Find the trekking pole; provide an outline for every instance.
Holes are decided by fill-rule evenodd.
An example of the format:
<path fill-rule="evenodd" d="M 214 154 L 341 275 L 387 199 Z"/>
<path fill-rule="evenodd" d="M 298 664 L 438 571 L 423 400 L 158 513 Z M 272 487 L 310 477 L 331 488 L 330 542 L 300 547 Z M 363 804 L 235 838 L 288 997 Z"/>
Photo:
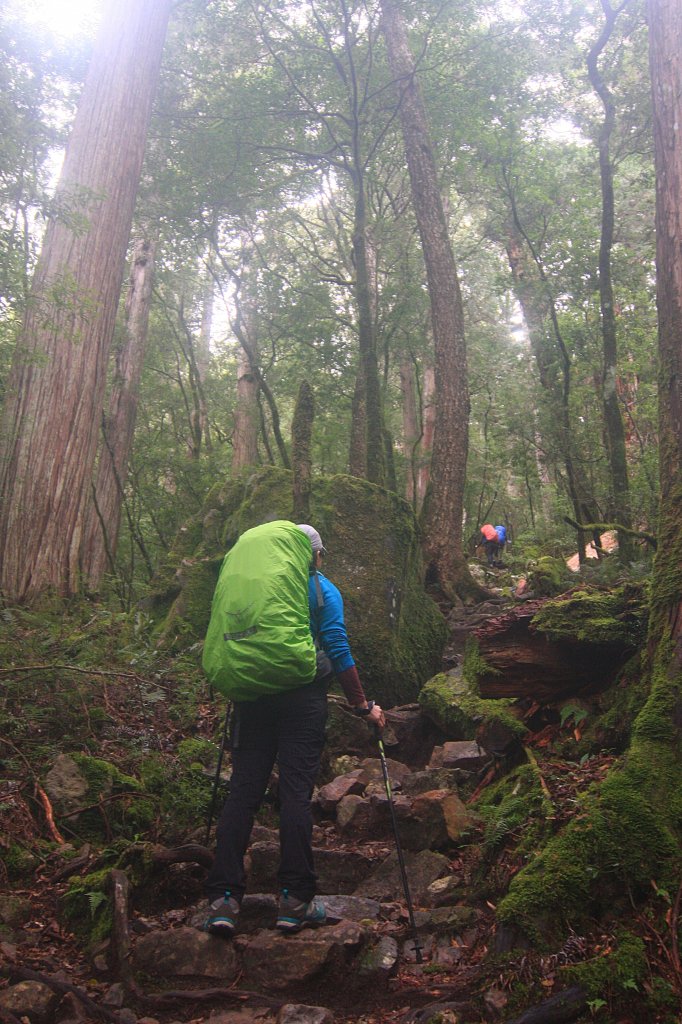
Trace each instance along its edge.
<path fill-rule="evenodd" d="M 205 845 L 208 845 L 210 837 L 210 832 L 213 820 L 222 765 L 227 739 L 229 722 L 230 718 L 231 704 L 227 703 L 221 742 L 213 786 L 211 801 L 207 823 Z"/>
<path fill-rule="evenodd" d="M 419 942 L 403 853 L 399 837 L 394 804 L 381 732 L 377 726 L 376 734 L 382 770 L 391 818 L 404 894 L 406 902 L 411 933 L 414 944 L 413 948 L 415 955 L 416 963 L 423 963 L 422 948 Z"/>

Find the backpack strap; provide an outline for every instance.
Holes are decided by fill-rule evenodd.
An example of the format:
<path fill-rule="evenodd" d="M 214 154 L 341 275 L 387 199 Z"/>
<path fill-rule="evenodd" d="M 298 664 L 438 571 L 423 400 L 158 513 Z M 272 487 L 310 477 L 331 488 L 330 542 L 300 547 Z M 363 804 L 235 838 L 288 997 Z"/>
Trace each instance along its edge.
<path fill-rule="evenodd" d="M 317 598 L 317 605 L 318 612 L 324 605 L 324 598 L 317 570 L 314 570 L 313 575 Z"/>
<path fill-rule="evenodd" d="M 316 651 L 317 667 L 315 681 L 326 679 L 333 674 L 333 667 L 329 658 L 319 642 L 319 637 L 315 637 L 314 643 Z M 315 569 L 313 572 L 314 584 L 316 592 L 316 606 L 315 610 L 317 618 L 321 609 L 324 607 L 324 598 L 318 573 Z"/>

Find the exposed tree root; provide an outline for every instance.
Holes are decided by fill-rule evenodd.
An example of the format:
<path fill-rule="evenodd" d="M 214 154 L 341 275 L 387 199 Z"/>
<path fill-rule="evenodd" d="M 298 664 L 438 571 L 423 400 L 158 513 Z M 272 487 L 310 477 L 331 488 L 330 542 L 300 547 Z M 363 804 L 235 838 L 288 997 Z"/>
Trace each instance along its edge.
<path fill-rule="evenodd" d="M 20 980 L 40 982 L 60 995 L 71 994 L 94 1016 L 116 1024 L 120 1024 L 118 1014 L 95 1002 L 87 993 L 77 986 L 27 968 L 13 965 L 7 971 L 12 981 Z"/>

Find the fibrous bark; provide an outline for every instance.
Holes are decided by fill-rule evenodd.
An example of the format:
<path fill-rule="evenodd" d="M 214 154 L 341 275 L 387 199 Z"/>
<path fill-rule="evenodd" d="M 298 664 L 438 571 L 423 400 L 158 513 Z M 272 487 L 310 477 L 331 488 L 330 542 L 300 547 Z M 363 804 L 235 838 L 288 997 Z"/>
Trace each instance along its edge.
<path fill-rule="evenodd" d="M 49 222 L 13 364 L 0 429 L 0 586 L 7 600 L 24 601 L 51 589 L 67 596 L 80 590 L 79 557 L 99 433 L 107 366 L 152 103 L 156 89 L 171 0 L 117 0 L 107 6 L 69 142 L 54 204 L 57 212 Z"/>
<path fill-rule="evenodd" d="M 464 559 L 462 529 L 464 490 L 467 457 L 469 405 L 466 351 L 461 293 L 436 170 L 427 117 L 403 20 L 393 0 L 381 0 L 382 22 L 389 60 L 400 94 L 400 114 L 414 207 L 420 235 L 428 282 L 435 353 L 435 394 L 436 408 L 430 489 L 424 508 L 424 537 L 431 569 L 445 591 L 475 591 Z"/>
<path fill-rule="evenodd" d="M 302 381 L 300 386 L 292 423 L 292 452 L 294 520 L 305 521 L 309 520 L 312 467 L 311 442 L 315 407 L 313 390 L 307 381 Z"/>
<path fill-rule="evenodd" d="M 617 334 L 611 262 L 614 235 L 615 207 L 613 177 L 614 173 L 610 150 L 610 142 L 616 120 L 615 103 L 599 69 L 598 60 L 611 35 L 617 16 L 629 0 L 614 11 L 607 0 L 601 0 L 605 18 L 603 29 L 588 56 L 587 63 L 590 82 L 603 103 L 604 119 L 599 129 L 598 144 L 602 202 L 599 262 L 599 285 L 603 360 L 602 377 L 602 401 L 613 502 L 613 516 L 628 529 L 631 525 L 629 487 L 624 430 L 618 395 Z M 619 558 L 628 562 L 634 551 L 627 530 L 619 532 Z"/>
<path fill-rule="evenodd" d="M 92 502 L 88 508 L 81 552 L 81 571 L 89 591 L 97 591 L 106 571 L 113 571 L 119 531 L 123 498 L 136 420 L 140 380 L 146 347 L 153 278 L 155 242 L 141 238 L 134 247 L 126 307 L 126 331 L 123 343 L 114 353 L 115 369 L 108 410 L 102 421 L 102 440 L 96 476 L 92 491 Z"/>

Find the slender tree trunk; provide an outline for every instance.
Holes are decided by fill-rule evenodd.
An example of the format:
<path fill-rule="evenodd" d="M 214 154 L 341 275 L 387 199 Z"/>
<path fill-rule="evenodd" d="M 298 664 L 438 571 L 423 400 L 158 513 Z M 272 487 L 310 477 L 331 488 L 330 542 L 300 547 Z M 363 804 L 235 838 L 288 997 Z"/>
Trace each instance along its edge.
<path fill-rule="evenodd" d="M 366 476 L 369 481 L 381 485 L 385 485 L 386 475 L 384 445 L 382 399 L 379 377 L 374 322 L 372 311 L 372 286 L 368 253 L 366 201 L 363 173 L 357 169 L 360 164 L 359 152 L 355 159 L 356 171 L 352 178 L 355 194 L 353 243 L 353 252 L 355 271 L 355 294 L 358 313 L 358 330 L 360 361 L 360 370 L 362 377 L 360 388 L 363 403 L 366 434 Z"/>
<path fill-rule="evenodd" d="M 430 488 L 423 510 L 425 543 L 431 571 L 446 592 L 468 593 L 475 589 L 466 564 L 463 546 L 463 509 L 468 440 L 469 405 L 466 352 L 461 294 L 441 196 L 427 119 L 403 20 L 393 0 L 381 0 L 382 23 L 391 70 L 400 91 L 400 114 L 414 207 L 420 234 L 428 281 L 435 354 L 436 414 Z"/>
<path fill-rule="evenodd" d="M 435 428 L 436 412 L 435 389 L 435 375 L 433 366 L 427 366 L 424 371 L 421 406 L 422 436 L 419 448 L 419 464 L 417 478 L 417 510 L 422 508 L 430 482 L 431 458 Z"/>
<path fill-rule="evenodd" d="M 71 209 L 71 215 L 52 218 L 48 226 L 19 343 L 15 353 L 0 429 L 0 587 L 7 601 L 26 601 L 49 589 L 67 595 L 79 591 L 79 556 L 97 446 L 108 360 L 150 115 L 172 0 L 112 0 L 106 10 L 67 149 L 58 189 L 58 207 Z"/>
<path fill-rule="evenodd" d="M 243 324 L 239 330 L 243 340 L 249 334 L 248 348 L 242 342 L 239 354 L 237 373 L 237 398 L 234 421 L 232 468 L 233 476 L 248 467 L 254 466 L 259 462 L 258 447 L 258 439 L 260 415 L 258 401 L 259 386 L 258 377 L 252 366 L 252 355 L 255 345 L 255 339 L 251 330 Z"/>
<path fill-rule="evenodd" d="M 135 427 L 140 381 L 146 348 L 153 279 L 155 242 L 145 239 L 137 242 L 134 249 L 126 307 L 126 329 L 124 343 L 114 352 L 115 369 L 108 410 L 102 421 L 102 440 L 92 501 L 88 509 L 81 552 L 81 572 L 89 590 L 95 592 L 99 589 L 104 573 L 114 571 L 114 558 L 117 547 L 123 497 Z"/>
<path fill-rule="evenodd" d="M 599 284 L 603 357 L 602 386 L 602 401 L 613 501 L 612 516 L 628 530 L 631 526 L 630 502 L 625 437 L 618 395 L 617 335 L 611 263 L 615 214 L 613 168 L 610 152 L 610 142 L 616 119 L 615 105 L 610 92 L 599 71 L 598 60 L 612 33 L 616 19 L 625 3 L 615 13 L 607 0 L 602 0 L 605 23 L 599 38 L 591 49 L 587 59 L 589 79 L 604 107 L 604 119 L 599 131 L 598 143 L 602 206 L 599 260 Z M 624 562 L 630 561 L 634 552 L 632 540 L 626 532 L 618 531 L 619 558 Z"/>
<path fill-rule="evenodd" d="M 367 430 L 365 384 L 365 374 L 361 361 L 356 371 L 355 384 L 351 408 L 350 444 L 349 451 L 349 475 L 363 479 L 367 479 Z"/>
<path fill-rule="evenodd" d="M 205 278 L 202 302 L 202 316 L 200 333 L 195 352 L 195 366 L 197 377 L 197 391 L 199 403 L 196 413 L 199 421 L 198 430 L 203 439 L 206 451 L 212 451 L 212 441 L 205 392 L 205 386 L 210 360 L 210 344 L 213 320 L 214 290 L 214 276 L 209 272 Z"/>
<path fill-rule="evenodd" d="M 292 424 L 293 505 L 295 521 L 304 522 L 309 520 L 312 471 L 311 444 L 315 407 L 313 390 L 307 380 L 300 383 Z"/>
<path fill-rule="evenodd" d="M 421 438 L 421 431 L 417 416 L 415 368 L 413 360 L 408 357 L 401 359 L 400 368 L 400 380 L 402 399 L 402 413 L 403 439 L 407 470 L 406 473 L 405 498 L 416 508 L 417 452 L 417 447 Z"/>
<path fill-rule="evenodd" d="M 654 147 L 656 175 L 657 298 L 659 327 L 659 401 L 661 501 L 657 552 L 654 569 L 649 637 L 649 649 L 653 664 L 653 689 L 660 706 L 669 709 L 676 738 L 679 743 L 682 700 L 682 21 L 678 0 L 657 0 L 649 3 L 650 56 L 654 115 Z"/>

